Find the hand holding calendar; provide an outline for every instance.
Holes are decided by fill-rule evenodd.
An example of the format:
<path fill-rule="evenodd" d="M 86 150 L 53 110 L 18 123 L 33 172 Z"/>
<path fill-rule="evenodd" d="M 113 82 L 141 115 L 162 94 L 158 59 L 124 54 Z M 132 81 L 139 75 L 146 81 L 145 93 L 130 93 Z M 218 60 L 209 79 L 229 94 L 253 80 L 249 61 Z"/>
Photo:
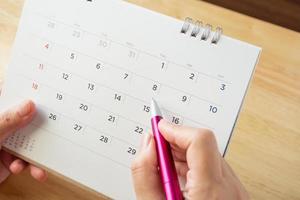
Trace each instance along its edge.
<path fill-rule="evenodd" d="M 25 161 L 15 157 L 9 153 L 1 149 L 1 147 L 5 139 L 11 135 L 17 130 L 25 126 L 30 123 L 35 114 L 35 107 L 32 101 L 26 101 L 21 104 L 10 109 L 5 112 L 0 114 L 0 172 L 0 183 L 2 183 L 11 173 L 18 174 L 25 169 L 28 165 Z M 42 170 L 32 165 L 29 165 L 30 170 L 31 176 L 38 180 L 42 181 L 47 178 L 46 173 Z"/>

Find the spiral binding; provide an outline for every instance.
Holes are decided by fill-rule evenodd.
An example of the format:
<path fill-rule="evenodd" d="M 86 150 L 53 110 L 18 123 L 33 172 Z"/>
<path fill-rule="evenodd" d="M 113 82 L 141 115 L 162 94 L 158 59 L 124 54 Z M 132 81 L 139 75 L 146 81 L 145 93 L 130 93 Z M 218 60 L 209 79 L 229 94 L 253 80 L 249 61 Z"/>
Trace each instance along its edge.
<path fill-rule="evenodd" d="M 199 36 L 201 39 L 202 40 L 207 41 L 210 36 L 212 32 L 212 25 L 208 24 L 207 23 L 204 27 L 203 24 L 201 21 L 195 21 L 191 18 L 187 17 L 185 20 L 183 25 L 181 29 L 181 33 L 186 34 L 188 34 L 188 32 L 191 28 L 192 26 L 192 30 L 190 34 L 191 37 L 195 37 Z M 220 27 L 216 27 L 216 29 L 212 38 L 210 42 L 213 44 L 217 44 L 219 41 L 223 33 L 223 29 Z"/>

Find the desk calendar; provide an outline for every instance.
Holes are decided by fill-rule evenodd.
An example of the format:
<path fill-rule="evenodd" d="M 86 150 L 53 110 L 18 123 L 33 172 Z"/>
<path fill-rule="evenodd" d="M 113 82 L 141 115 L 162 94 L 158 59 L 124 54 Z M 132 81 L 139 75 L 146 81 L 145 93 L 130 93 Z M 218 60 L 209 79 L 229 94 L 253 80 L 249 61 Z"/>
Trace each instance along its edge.
<path fill-rule="evenodd" d="M 215 132 L 220 152 L 224 154 L 245 94 L 260 53 L 260 48 L 222 35 L 222 28 L 213 29 L 210 25 L 188 18 L 183 22 L 119 0 L 26 0 L 10 63 L 7 69 L 5 83 L 1 99 L 1 110 L 24 99 L 33 99 L 37 106 L 38 114 L 29 126 L 19 131 L 5 141 L 4 147 L 25 158 L 113 199 L 134 199 L 130 170 L 131 161 L 138 152 L 138 147 L 141 136 L 150 131 L 150 101 L 153 96 L 160 103 L 165 118 L 175 124 L 209 128 Z"/>

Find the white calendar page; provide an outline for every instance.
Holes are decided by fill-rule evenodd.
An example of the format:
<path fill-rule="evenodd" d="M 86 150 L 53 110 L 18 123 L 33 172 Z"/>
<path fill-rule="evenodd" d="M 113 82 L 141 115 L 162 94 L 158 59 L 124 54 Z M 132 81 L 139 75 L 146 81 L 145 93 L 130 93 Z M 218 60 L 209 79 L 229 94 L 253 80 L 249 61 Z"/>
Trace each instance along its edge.
<path fill-rule="evenodd" d="M 189 30 L 186 35 L 180 32 L 184 22 L 121 1 L 103 0 L 99 1 L 73 0 L 27 0 L 23 12 L 10 64 L 7 70 L 5 83 L 1 99 L 1 110 L 24 99 L 33 99 L 37 105 L 38 113 L 31 125 L 15 134 L 5 142 L 5 147 L 22 156 L 111 198 L 116 199 L 134 199 L 134 195 L 130 172 L 130 163 L 138 151 L 138 146 L 142 135 L 150 132 L 150 121 L 149 106 L 152 96 L 158 101 L 166 119 L 176 124 L 210 128 L 215 132 L 220 151 L 224 154 L 252 74 L 259 56 L 260 49 L 252 45 L 224 36 L 215 45 L 210 42 L 214 33 L 206 40 L 201 40 L 200 36 L 191 37 Z"/>

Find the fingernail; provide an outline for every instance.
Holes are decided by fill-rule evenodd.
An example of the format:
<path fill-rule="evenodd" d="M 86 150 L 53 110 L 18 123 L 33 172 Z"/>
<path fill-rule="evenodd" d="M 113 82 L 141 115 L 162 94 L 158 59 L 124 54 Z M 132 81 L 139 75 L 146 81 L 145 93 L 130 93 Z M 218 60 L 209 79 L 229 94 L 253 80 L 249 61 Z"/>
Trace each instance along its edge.
<path fill-rule="evenodd" d="M 19 105 L 17 109 L 18 111 L 19 116 L 21 117 L 25 117 L 29 115 L 32 111 L 32 102 L 30 101 L 25 101 Z"/>
<path fill-rule="evenodd" d="M 143 135 L 142 144 L 141 145 L 141 149 L 145 149 L 149 144 L 151 139 L 151 135 L 146 133 L 146 134 Z"/>

